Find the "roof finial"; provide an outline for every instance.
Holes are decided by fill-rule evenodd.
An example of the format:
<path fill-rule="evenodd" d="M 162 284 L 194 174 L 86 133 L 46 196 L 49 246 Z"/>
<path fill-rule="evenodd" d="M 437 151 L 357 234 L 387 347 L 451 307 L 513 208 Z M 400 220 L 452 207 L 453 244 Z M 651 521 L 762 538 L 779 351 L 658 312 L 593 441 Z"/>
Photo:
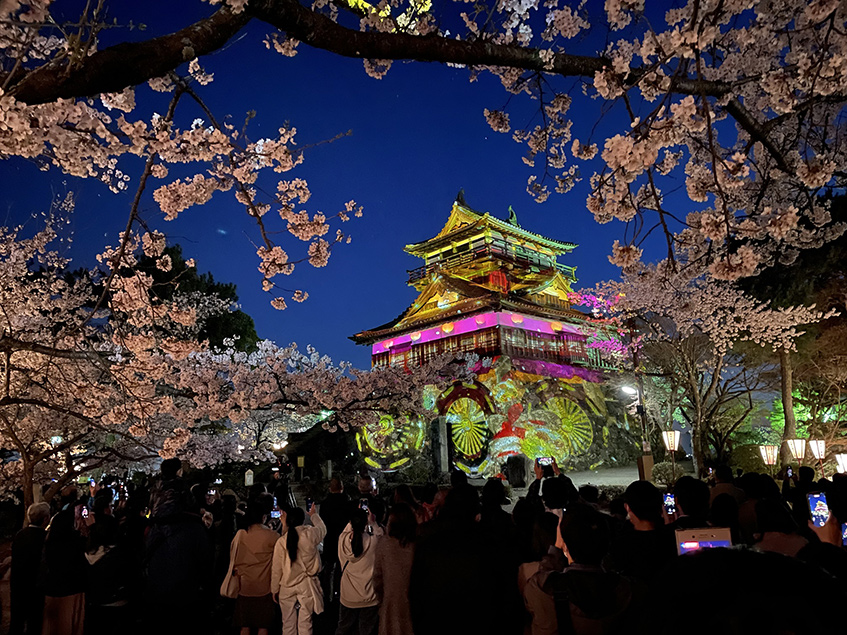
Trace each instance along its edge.
<path fill-rule="evenodd" d="M 455 202 L 462 206 L 467 208 L 468 207 L 465 199 L 464 192 L 464 188 L 460 189 L 456 197 Z"/>
<path fill-rule="evenodd" d="M 513 209 L 511 204 L 508 209 L 509 213 L 508 223 L 516 227 L 520 227 L 516 214 Z"/>

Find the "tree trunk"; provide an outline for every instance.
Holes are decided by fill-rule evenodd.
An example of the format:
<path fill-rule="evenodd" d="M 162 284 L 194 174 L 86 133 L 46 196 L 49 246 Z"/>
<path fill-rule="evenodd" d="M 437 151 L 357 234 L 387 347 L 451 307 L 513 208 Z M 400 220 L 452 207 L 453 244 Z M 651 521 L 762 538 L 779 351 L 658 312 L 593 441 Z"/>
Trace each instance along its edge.
<path fill-rule="evenodd" d="M 692 422 L 691 430 L 692 453 L 694 472 L 695 476 L 699 477 L 705 465 L 705 457 L 703 447 L 703 442 L 701 428 L 701 423 L 698 416 L 696 420 Z"/>
<path fill-rule="evenodd" d="M 793 406 L 793 374 L 790 356 L 789 352 L 784 348 L 779 351 L 779 355 L 781 372 L 781 395 L 783 407 L 784 421 L 785 423 L 780 450 L 780 466 L 784 467 L 790 463 L 793 458 L 786 442 L 789 439 L 796 438 L 796 423 Z"/>
<path fill-rule="evenodd" d="M 33 480 L 33 468 L 28 461 L 22 458 L 23 463 L 23 467 L 20 484 L 22 489 L 24 507 L 25 511 L 34 503 Z"/>

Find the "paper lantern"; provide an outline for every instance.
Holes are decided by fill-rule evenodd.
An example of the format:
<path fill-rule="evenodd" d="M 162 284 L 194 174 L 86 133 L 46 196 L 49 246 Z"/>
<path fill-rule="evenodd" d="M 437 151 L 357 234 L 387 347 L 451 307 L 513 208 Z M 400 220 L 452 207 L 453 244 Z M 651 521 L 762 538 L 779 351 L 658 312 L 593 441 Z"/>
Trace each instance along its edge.
<path fill-rule="evenodd" d="M 774 445 L 762 445 L 759 446 L 762 458 L 765 464 L 771 466 L 775 465 L 777 460 L 778 452 L 778 446 Z"/>
<path fill-rule="evenodd" d="M 836 454 L 835 457 L 837 465 L 837 469 L 839 473 L 847 474 L 847 454 L 842 453 L 840 454 Z"/>
<path fill-rule="evenodd" d="M 447 323 L 442 326 L 442 329 L 444 333 L 451 333 L 454 329 L 454 324 L 452 323 Z"/>
<path fill-rule="evenodd" d="M 663 441 L 665 446 L 668 451 L 676 451 L 678 447 L 680 439 L 680 432 L 675 430 L 668 430 L 662 431 L 662 435 Z"/>
<path fill-rule="evenodd" d="M 804 458 L 806 445 L 806 439 L 790 439 L 786 441 L 793 458 L 800 461 Z"/>
<path fill-rule="evenodd" d="M 553 322 L 550 324 L 552 331 L 557 332 L 559 332 L 563 330 L 563 325 L 559 322 Z"/>
<path fill-rule="evenodd" d="M 522 324 L 524 320 L 523 316 L 515 314 L 514 313 L 511 317 L 512 322 L 516 324 Z"/>
<path fill-rule="evenodd" d="M 813 455 L 815 459 L 822 460 L 825 456 L 825 450 L 826 444 L 824 440 L 812 440 L 811 438 L 808 442 Z"/>
<path fill-rule="evenodd" d="M 421 332 L 414 332 L 410 334 L 410 339 L 413 341 L 418 341 L 421 337 Z"/>

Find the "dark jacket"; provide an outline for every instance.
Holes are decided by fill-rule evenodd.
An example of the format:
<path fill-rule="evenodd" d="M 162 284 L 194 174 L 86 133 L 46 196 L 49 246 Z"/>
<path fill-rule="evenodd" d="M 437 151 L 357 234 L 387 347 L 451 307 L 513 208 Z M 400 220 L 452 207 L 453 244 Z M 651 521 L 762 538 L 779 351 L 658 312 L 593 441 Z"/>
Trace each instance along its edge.
<path fill-rule="evenodd" d="M 42 527 L 28 526 L 17 533 L 12 543 L 12 557 L 10 579 L 11 591 L 13 595 L 30 593 L 35 592 L 38 581 L 38 576 L 41 565 L 46 532 Z"/>
<path fill-rule="evenodd" d="M 503 545 L 494 543 L 477 523 L 440 519 L 431 534 L 421 539 L 415 549 L 409 593 L 415 635 L 447 635 L 473 633 L 513 633 L 519 631 L 521 614 L 517 584 L 517 563 L 501 557 Z"/>
<path fill-rule="evenodd" d="M 181 514 L 170 518 L 168 522 L 154 522 L 147 535 L 145 566 L 148 599 L 168 605 L 193 602 L 199 598 L 204 587 L 210 583 L 212 572 L 213 549 L 208 537 L 208 532 L 199 516 L 188 514 Z"/>
<path fill-rule="evenodd" d="M 647 581 L 652 579 L 677 555 L 674 532 L 665 526 L 649 531 L 636 531 L 631 524 L 627 523 L 612 543 L 609 553 L 604 563 L 608 569 L 613 570 L 625 576 Z"/>
<path fill-rule="evenodd" d="M 87 578 L 86 599 L 87 604 L 101 606 L 126 604 L 129 600 L 135 577 L 134 562 L 123 546 L 119 545 L 100 549 L 94 553 L 86 552 L 86 559 L 89 564 L 89 569 Z"/>
<path fill-rule="evenodd" d="M 550 573 L 544 584 L 544 590 L 553 596 L 556 608 L 559 635 L 604 635 L 621 632 L 631 617 L 640 598 L 638 588 L 627 579 L 614 572 L 608 572 L 599 567 L 571 564 L 561 573 Z"/>
<path fill-rule="evenodd" d="M 54 516 L 45 540 L 44 558 L 45 570 L 44 589 L 45 595 L 52 597 L 64 597 L 84 592 L 86 584 L 87 563 L 85 559 L 85 540 L 75 528 L 75 511 L 73 507 L 69 507 Z"/>

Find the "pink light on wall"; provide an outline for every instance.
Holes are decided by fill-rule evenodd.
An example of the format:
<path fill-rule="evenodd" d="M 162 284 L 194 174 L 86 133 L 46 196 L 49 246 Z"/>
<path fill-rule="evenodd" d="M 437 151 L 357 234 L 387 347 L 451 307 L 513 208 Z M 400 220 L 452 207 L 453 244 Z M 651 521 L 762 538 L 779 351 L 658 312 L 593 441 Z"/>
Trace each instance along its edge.
<path fill-rule="evenodd" d="M 458 319 L 446 324 L 441 324 L 431 328 L 396 336 L 390 339 L 375 343 L 372 347 L 372 355 L 380 354 L 393 350 L 397 351 L 407 349 L 414 343 L 416 345 L 499 326 L 551 335 L 561 333 L 582 334 L 580 330 L 575 326 L 551 320 L 545 320 L 507 311 L 485 313 Z"/>

